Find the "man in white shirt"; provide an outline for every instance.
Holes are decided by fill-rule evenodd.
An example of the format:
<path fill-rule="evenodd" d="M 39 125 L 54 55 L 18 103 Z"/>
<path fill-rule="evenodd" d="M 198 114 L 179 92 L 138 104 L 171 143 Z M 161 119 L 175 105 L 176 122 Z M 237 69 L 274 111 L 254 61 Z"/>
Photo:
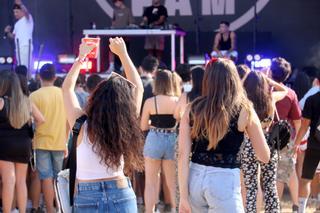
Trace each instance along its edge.
<path fill-rule="evenodd" d="M 21 0 L 15 0 L 15 3 L 13 9 L 14 15 L 17 20 L 17 22 L 15 23 L 13 32 L 11 32 L 12 27 L 11 26 L 7 26 L 4 31 L 5 31 L 6 36 L 10 38 L 15 40 L 16 54 L 17 64 L 20 65 L 24 65 L 29 68 L 28 69 L 28 76 L 30 77 L 31 64 L 32 58 L 32 53 L 33 49 L 32 40 L 33 27 L 34 27 L 33 19 L 31 15 L 23 4 Z"/>

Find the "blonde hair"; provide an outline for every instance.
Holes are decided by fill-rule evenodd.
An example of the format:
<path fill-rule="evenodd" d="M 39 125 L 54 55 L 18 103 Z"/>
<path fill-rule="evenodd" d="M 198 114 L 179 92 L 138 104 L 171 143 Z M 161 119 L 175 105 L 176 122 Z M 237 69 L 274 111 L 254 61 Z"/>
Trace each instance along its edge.
<path fill-rule="evenodd" d="M 11 126 L 16 129 L 20 129 L 21 128 L 30 120 L 31 116 L 31 104 L 27 96 L 24 95 L 21 88 L 20 82 L 17 76 L 14 72 L 5 70 L 0 72 L 0 96 L 8 96 L 9 104 L 7 112 L 7 115 Z"/>
<path fill-rule="evenodd" d="M 219 141 L 223 139 L 227 132 L 232 118 L 239 114 L 241 109 L 244 108 L 248 111 L 250 117 L 251 108 L 251 103 L 247 98 L 235 66 L 231 60 L 223 59 L 219 59 L 216 61 L 212 61 L 207 64 L 203 80 L 202 96 L 201 96 L 194 101 L 191 106 L 191 112 L 193 124 L 191 131 L 191 137 L 194 139 L 207 138 L 209 141 L 208 150 L 215 149 Z"/>
<path fill-rule="evenodd" d="M 156 95 L 179 96 L 181 95 L 181 79 L 178 75 L 177 73 L 167 70 L 159 70 L 155 72 L 155 76 L 153 88 L 153 94 Z"/>

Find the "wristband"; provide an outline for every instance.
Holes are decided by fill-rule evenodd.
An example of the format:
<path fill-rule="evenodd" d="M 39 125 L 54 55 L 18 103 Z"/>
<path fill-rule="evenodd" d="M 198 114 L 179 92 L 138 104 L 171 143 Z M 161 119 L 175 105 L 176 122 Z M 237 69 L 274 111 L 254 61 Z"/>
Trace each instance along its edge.
<path fill-rule="evenodd" d="M 83 64 L 85 62 L 85 58 L 81 59 L 82 58 L 78 57 L 75 59 L 75 62 L 80 62 L 78 63 Z"/>

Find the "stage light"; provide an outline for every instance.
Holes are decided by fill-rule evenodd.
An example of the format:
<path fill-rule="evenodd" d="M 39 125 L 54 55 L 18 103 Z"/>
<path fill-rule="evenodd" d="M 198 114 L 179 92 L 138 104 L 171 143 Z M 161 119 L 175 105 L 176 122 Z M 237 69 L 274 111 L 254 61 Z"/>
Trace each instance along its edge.
<path fill-rule="evenodd" d="M 202 65 L 206 64 L 206 58 L 202 55 L 197 55 L 195 56 L 189 56 L 188 59 L 188 64 L 193 65 Z"/>
<path fill-rule="evenodd" d="M 270 68 L 271 64 L 271 59 L 267 58 L 263 58 L 265 59 L 261 59 L 260 61 L 255 61 L 251 62 L 253 67 L 258 69 L 263 68 Z"/>
<path fill-rule="evenodd" d="M 13 62 L 13 58 L 12 57 L 8 57 L 7 56 L 6 61 L 8 64 L 12 64 Z"/>
<path fill-rule="evenodd" d="M 73 64 L 75 61 L 76 57 L 75 55 L 61 54 L 62 55 L 58 55 L 58 63 L 61 64 Z"/>
<path fill-rule="evenodd" d="M 260 61 L 261 60 L 261 56 L 259 54 L 255 54 L 254 57 L 255 62 L 256 61 Z"/>
<path fill-rule="evenodd" d="M 53 61 L 49 60 L 42 60 L 40 61 L 34 61 L 34 68 L 35 70 L 39 69 L 45 64 L 53 64 Z"/>
<path fill-rule="evenodd" d="M 250 54 L 249 53 L 246 57 L 246 60 L 250 62 L 253 60 L 253 56 Z"/>
<path fill-rule="evenodd" d="M 0 64 L 5 64 L 6 62 L 6 61 L 5 57 L 0 57 Z"/>

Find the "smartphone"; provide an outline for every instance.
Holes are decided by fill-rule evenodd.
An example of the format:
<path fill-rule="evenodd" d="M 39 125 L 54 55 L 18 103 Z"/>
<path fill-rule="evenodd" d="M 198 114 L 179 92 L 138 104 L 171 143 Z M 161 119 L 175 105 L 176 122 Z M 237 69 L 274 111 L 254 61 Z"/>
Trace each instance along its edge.
<path fill-rule="evenodd" d="M 83 42 L 89 45 L 95 45 L 95 47 L 87 56 L 87 58 L 92 59 L 96 59 L 98 55 L 98 49 L 100 46 L 100 38 L 91 38 L 87 37 L 89 38 L 82 38 L 82 42 Z"/>

